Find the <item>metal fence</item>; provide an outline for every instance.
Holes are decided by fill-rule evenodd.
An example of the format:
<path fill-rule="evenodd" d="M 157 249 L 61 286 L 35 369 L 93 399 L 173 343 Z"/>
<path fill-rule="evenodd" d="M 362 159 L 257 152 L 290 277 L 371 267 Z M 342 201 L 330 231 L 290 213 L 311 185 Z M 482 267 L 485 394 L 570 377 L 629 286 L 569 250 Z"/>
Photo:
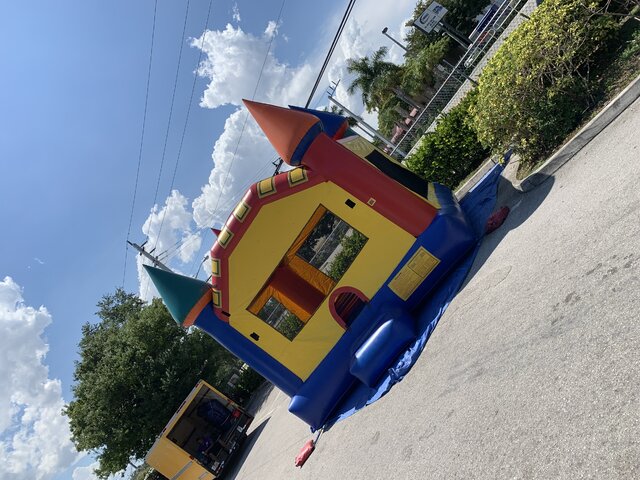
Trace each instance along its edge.
<path fill-rule="evenodd" d="M 396 144 L 391 153 L 397 157 L 402 157 L 402 152 L 410 152 L 424 134 L 434 129 L 440 115 L 445 113 L 459 103 L 469 90 L 471 90 L 484 67 L 508 35 L 520 25 L 537 6 L 536 0 L 505 0 L 494 12 L 491 18 L 482 29 L 474 31 L 472 44 L 455 66 L 448 65 L 448 75 L 434 95 L 420 111 L 405 133 Z"/>

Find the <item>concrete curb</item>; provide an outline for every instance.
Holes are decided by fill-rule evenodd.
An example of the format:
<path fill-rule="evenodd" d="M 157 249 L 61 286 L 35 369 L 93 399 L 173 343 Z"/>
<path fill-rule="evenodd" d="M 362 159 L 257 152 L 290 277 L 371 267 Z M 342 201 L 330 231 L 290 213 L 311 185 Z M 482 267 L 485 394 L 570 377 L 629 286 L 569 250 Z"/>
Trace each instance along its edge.
<path fill-rule="evenodd" d="M 454 192 L 454 194 L 458 200 L 461 200 L 486 174 L 497 162 L 492 158 L 488 158 L 468 181 Z"/>
<path fill-rule="evenodd" d="M 542 183 L 551 175 L 557 171 L 625 110 L 629 106 L 640 97 L 640 76 L 638 76 L 614 99 L 584 127 L 572 138 L 535 171 L 519 182 L 513 182 L 513 187 L 522 192 L 529 192 Z"/>
<path fill-rule="evenodd" d="M 514 155 L 511 148 L 502 155 L 493 155 L 486 160 L 484 162 L 476 171 L 471 178 L 468 179 L 464 184 L 454 191 L 454 194 L 459 201 L 480 182 L 493 167 L 498 164 L 507 165 L 514 163 L 511 159 Z"/>

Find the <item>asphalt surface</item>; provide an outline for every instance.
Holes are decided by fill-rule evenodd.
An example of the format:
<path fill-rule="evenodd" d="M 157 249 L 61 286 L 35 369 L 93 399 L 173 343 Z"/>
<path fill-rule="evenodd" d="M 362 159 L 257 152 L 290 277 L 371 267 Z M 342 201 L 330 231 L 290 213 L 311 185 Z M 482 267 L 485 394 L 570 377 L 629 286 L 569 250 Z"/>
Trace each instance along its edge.
<path fill-rule="evenodd" d="M 447 311 L 412 371 L 382 399 L 323 433 L 315 451 L 302 469 L 294 468 L 294 458 L 306 440 L 313 438 L 307 426 L 287 412 L 288 398 L 274 388 L 257 401 L 257 417 L 243 456 L 228 478 L 269 480 L 277 479 L 640 479 L 640 100 L 636 102 L 542 186 L 522 195 L 505 182 L 501 187 L 499 203 L 513 209 L 504 226 L 486 238 L 466 284 Z"/>

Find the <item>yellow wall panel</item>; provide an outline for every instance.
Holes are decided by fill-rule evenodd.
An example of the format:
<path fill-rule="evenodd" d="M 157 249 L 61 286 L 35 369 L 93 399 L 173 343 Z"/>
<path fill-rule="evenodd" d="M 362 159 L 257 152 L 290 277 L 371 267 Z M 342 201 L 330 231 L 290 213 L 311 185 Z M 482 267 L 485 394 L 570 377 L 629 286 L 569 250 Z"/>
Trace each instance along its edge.
<path fill-rule="evenodd" d="M 366 205 L 358 201 L 341 188 L 328 181 L 261 207 L 260 211 L 229 258 L 229 296 L 230 324 L 304 381 L 340 338 L 344 331 L 332 318 L 327 305 L 328 296 L 292 342 L 246 309 L 265 284 L 320 203 L 368 238 L 364 248 L 335 287 L 349 286 L 360 289 L 369 299 L 377 292 L 415 240 L 414 237 Z M 352 209 L 344 203 L 349 198 L 357 205 Z M 252 332 L 260 336 L 258 342 L 251 338 Z"/>

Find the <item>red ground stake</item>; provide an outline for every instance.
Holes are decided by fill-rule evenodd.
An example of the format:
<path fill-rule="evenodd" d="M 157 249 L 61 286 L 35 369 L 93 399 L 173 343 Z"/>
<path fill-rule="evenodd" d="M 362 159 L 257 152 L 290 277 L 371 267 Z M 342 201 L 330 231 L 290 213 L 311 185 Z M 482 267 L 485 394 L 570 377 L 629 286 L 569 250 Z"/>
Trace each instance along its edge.
<path fill-rule="evenodd" d="M 306 461 L 313 452 L 315 448 L 315 443 L 313 439 L 311 439 L 304 445 L 295 459 L 295 467 L 302 467 Z"/>
<path fill-rule="evenodd" d="M 509 207 L 503 206 L 492 214 L 488 219 L 485 228 L 485 234 L 489 234 L 498 228 L 503 224 L 507 217 L 510 211 Z"/>

